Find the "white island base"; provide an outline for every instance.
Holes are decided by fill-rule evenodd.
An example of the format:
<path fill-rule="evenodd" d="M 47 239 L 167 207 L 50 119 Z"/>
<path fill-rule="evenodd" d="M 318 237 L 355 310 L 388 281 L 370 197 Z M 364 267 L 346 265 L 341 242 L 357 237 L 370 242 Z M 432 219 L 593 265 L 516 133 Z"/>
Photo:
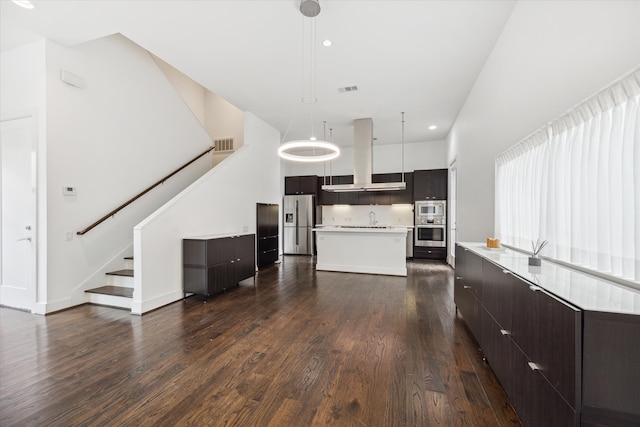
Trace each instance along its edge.
<path fill-rule="evenodd" d="M 317 257 L 316 270 L 376 274 L 400 276 L 407 276 L 406 259 L 406 242 L 407 228 L 403 227 L 383 228 L 322 227 L 313 229 L 316 233 Z"/>

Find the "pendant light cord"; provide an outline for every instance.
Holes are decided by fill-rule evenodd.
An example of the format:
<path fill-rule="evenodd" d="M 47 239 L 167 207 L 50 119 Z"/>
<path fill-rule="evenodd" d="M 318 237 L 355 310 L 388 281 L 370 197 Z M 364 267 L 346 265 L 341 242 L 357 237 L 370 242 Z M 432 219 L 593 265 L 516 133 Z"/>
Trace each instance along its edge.
<path fill-rule="evenodd" d="M 404 137 L 405 127 L 404 112 L 401 113 L 402 117 L 402 137 L 401 141 L 402 149 L 402 160 L 401 158 L 402 163 L 401 168 L 402 166 L 402 182 L 405 182 L 405 174 L 404 157 L 405 159 L 404 150 Z"/>

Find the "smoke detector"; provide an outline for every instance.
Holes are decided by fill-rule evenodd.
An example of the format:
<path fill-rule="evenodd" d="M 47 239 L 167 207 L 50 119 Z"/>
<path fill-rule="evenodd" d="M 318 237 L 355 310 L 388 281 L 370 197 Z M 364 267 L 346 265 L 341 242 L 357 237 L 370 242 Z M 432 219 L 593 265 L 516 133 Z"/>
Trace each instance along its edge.
<path fill-rule="evenodd" d="M 320 5 L 318 0 L 301 0 L 300 6 L 300 10 L 303 15 L 310 18 L 316 17 L 320 13 L 321 9 Z"/>

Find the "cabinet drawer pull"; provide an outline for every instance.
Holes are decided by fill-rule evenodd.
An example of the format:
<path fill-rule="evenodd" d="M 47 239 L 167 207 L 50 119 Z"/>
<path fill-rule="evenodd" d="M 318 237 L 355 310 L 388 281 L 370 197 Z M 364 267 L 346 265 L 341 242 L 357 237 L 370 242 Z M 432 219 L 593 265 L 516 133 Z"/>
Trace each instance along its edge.
<path fill-rule="evenodd" d="M 539 291 L 542 289 L 539 287 L 534 285 L 530 285 L 529 288 L 532 291 L 537 292 L 535 291 Z"/>
<path fill-rule="evenodd" d="M 234 263 L 235 261 L 236 260 L 231 260 L 230 263 Z"/>
<path fill-rule="evenodd" d="M 465 285 L 463 288 L 466 289 L 472 289 L 472 286 Z"/>
<path fill-rule="evenodd" d="M 506 336 L 510 335 L 510 332 L 504 329 L 501 329 L 500 332 L 502 335 Z"/>
<path fill-rule="evenodd" d="M 460 280 L 464 279 L 462 277 L 458 276 L 456 276 L 456 279 Z"/>
<path fill-rule="evenodd" d="M 531 370 L 535 371 L 537 370 L 541 370 L 540 366 L 533 362 L 528 362 L 528 364 Z"/>

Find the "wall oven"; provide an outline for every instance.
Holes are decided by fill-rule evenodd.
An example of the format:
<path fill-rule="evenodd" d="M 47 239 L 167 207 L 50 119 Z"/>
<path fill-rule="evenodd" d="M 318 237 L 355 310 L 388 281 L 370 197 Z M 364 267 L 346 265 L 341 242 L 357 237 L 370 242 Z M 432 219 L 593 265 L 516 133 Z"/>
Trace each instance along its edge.
<path fill-rule="evenodd" d="M 419 201 L 415 203 L 415 231 L 414 236 L 415 242 L 415 246 L 428 247 L 442 247 L 446 248 L 446 201 Z"/>
<path fill-rule="evenodd" d="M 415 225 L 415 246 L 430 247 L 446 247 L 446 225 Z"/>

